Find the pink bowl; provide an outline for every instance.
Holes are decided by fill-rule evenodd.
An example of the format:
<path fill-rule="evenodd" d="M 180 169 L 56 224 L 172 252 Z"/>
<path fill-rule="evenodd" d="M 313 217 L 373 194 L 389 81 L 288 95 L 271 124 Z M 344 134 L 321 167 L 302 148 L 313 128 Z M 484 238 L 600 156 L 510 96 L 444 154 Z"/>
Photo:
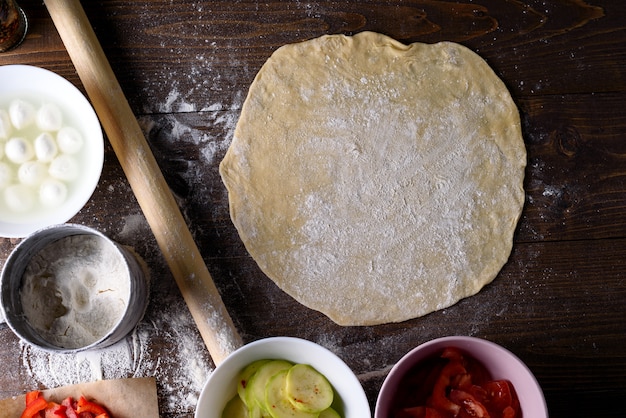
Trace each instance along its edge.
<path fill-rule="evenodd" d="M 505 379 L 512 383 L 520 403 L 523 418 L 548 418 L 548 413 L 544 395 L 535 377 L 525 364 L 516 356 L 504 348 L 494 343 L 478 338 L 462 336 L 451 336 L 433 340 L 420 345 L 409 352 L 391 369 L 380 390 L 375 409 L 375 418 L 393 418 L 390 414 L 398 387 L 407 372 L 419 363 L 441 352 L 444 348 L 453 347 L 460 349 L 483 364 L 494 380 Z"/>

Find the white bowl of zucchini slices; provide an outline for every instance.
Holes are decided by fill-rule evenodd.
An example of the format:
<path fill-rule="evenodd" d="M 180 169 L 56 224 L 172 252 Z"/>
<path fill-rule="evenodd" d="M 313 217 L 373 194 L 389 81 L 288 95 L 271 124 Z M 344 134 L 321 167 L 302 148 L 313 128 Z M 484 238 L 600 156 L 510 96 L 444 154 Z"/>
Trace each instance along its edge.
<path fill-rule="evenodd" d="M 207 381 L 199 399 L 194 418 L 237 418 L 241 417 L 298 418 L 362 418 L 371 416 L 371 410 L 362 386 L 353 372 L 339 357 L 324 347 L 303 339 L 288 337 L 273 337 L 256 341 L 246 345 L 231 354 L 216 368 Z"/>

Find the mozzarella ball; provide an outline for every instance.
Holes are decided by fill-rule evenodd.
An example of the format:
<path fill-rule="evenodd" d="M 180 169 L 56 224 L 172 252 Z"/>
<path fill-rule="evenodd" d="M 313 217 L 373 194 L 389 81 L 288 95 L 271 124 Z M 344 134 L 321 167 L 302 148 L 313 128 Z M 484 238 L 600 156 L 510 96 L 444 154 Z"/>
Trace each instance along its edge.
<path fill-rule="evenodd" d="M 34 157 L 34 150 L 32 144 L 24 138 L 14 137 L 7 141 L 4 148 L 5 154 L 8 159 L 13 162 L 19 164 L 26 162 Z"/>
<path fill-rule="evenodd" d="M 75 158 L 69 155 L 63 154 L 51 160 L 50 166 L 48 171 L 51 176 L 57 179 L 67 181 L 71 181 L 77 178 L 79 173 L 79 168 L 78 163 Z"/>
<path fill-rule="evenodd" d="M 57 131 L 61 129 L 63 120 L 62 113 L 60 109 L 56 104 L 48 103 L 41 106 L 37 112 L 36 120 L 37 127 L 43 131 Z"/>
<path fill-rule="evenodd" d="M 36 158 L 40 161 L 45 162 L 51 162 L 56 156 L 58 152 L 58 148 L 56 143 L 53 137 L 49 133 L 45 132 L 35 138 L 34 145 L 34 149 Z"/>
<path fill-rule="evenodd" d="M 7 164 L 2 162 L 0 162 L 0 189 L 4 189 L 7 186 L 13 181 L 14 175 L 13 169 Z"/>
<path fill-rule="evenodd" d="M 55 207 L 60 205 L 66 200 L 68 192 L 66 184 L 58 180 L 54 179 L 47 179 L 42 182 L 39 191 L 39 198 L 42 205 L 46 207 Z"/>
<path fill-rule="evenodd" d="M 75 154 L 82 148 L 83 144 L 83 138 L 80 132 L 76 129 L 67 125 L 66 127 L 61 128 L 57 134 L 57 143 L 61 151 L 66 154 Z"/>
<path fill-rule="evenodd" d="M 41 162 L 37 161 L 27 161 L 21 165 L 18 169 L 18 178 L 21 183 L 26 185 L 33 186 L 39 185 L 47 176 L 47 168 L 45 164 Z"/>
<path fill-rule="evenodd" d="M 30 125 L 35 121 L 36 115 L 36 109 L 31 103 L 21 99 L 17 99 L 10 103 L 9 109 L 9 113 L 10 119 L 14 127 L 19 130 L 24 128 Z"/>
<path fill-rule="evenodd" d="M 9 138 L 13 130 L 9 115 L 7 111 L 3 109 L 0 109 L 0 140 L 5 140 Z"/>
<path fill-rule="evenodd" d="M 22 184 L 18 184 L 16 185 L 11 185 L 4 190 L 4 196 L 6 205 L 15 212 L 24 212 L 30 210 L 34 206 L 35 200 L 34 191 L 29 187 Z"/>

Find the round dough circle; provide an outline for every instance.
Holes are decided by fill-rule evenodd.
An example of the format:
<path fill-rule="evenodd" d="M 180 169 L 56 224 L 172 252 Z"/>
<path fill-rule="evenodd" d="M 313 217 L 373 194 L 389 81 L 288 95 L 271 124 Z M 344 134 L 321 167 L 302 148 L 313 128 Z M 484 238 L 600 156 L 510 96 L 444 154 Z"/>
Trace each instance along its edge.
<path fill-rule="evenodd" d="M 475 293 L 494 279 L 510 255 L 514 233 L 524 202 L 523 182 L 526 157 L 518 111 L 504 84 L 480 57 L 463 46 L 449 42 L 405 45 L 381 34 L 366 32 L 353 36 L 331 35 L 279 48 L 262 67 L 251 86 L 227 154 L 219 169 L 228 191 L 231 217 L 246 247 L 261 269 L 282 289 L 304 305 L 321 312 L 340 325 L 370 325 L 408 320 L 441 309 Z"/>

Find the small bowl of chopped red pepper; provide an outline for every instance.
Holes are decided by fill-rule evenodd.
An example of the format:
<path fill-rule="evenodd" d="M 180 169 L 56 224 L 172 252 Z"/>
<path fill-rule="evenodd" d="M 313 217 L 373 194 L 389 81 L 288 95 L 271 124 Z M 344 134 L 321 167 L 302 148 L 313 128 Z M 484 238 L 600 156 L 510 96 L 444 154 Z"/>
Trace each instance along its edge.
<path fill-rule="evenodd" d="M 392 369 L 382 385 L 375 408 L 375 418 L 450 418 L 454 417 L 527 418 L 548 418 L 548 412 L 543 392 L 531 371 L 517 356 L 499 345 L 483 339 L 463 336 L 452 336 L 432 340 L 417 347 L 405 355 Z"/>

